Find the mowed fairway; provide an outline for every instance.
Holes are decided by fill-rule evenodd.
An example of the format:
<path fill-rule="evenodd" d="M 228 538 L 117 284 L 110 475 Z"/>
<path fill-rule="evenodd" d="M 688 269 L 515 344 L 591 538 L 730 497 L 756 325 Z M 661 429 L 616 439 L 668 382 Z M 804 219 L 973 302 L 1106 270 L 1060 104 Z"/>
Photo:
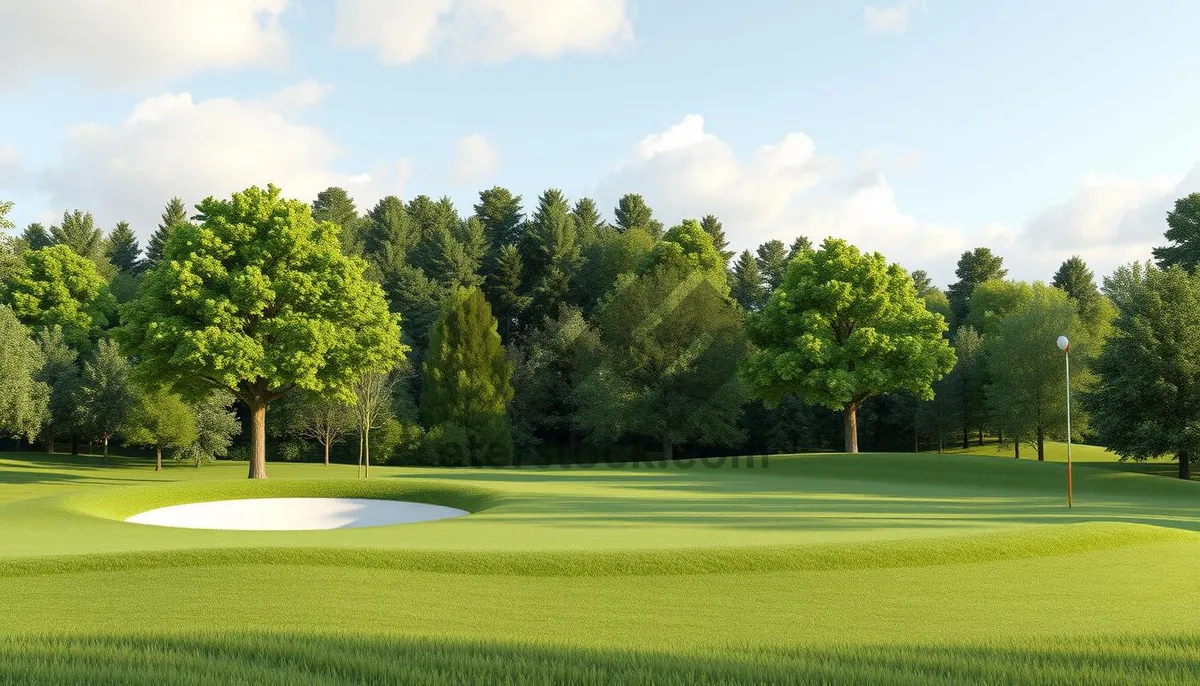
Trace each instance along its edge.
<path fill-rule="evenodd" d="M 540 683 L 983 682 L 1194 683 L 1200 671 L 1200 595 L 1200 484 L 1096 466 L 1076 466 L 1076 508 L 1064 506 L 1065 465 L 967 455 L 825 455 L 773 457 L 767 462 L 683 462 L 665 466 L 459 470 L 377 468 L 369 481 L 356 480 L 353 466 L 272 464 L 269 482 L 245 482 L 245 465 L 174 466 L 156 475 L 145 462 L 9 453 L 0 458 L 0 681 L 15 683 Z M 393 497 L 461 507 L 474 513 L 457 519 L 387 527 L 303 532 L 205 531 L 127 524 L 121 520 L 144 509 L 227 497 L 304 496 Z"/>

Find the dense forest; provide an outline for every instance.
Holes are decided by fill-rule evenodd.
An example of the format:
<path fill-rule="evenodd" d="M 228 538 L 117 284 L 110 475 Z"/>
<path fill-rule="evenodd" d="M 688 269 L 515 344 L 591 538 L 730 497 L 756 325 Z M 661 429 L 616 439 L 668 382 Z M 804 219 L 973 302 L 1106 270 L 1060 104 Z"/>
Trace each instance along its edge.
<path fill-rule="evenodd" d="M 1071 339 L 1073 439 L 1102 442 L 1133 458 L 1179 454 L 1182 472 L 1191 453 L 1160 434 L 1189 429 L 1200 416 L 1192 381 L 1200 371 L 1200 336 L 1189 337 L 1199 312 L 1200 193 L 1179 200 L 1167 219 L 1169 244 L 1155 251 L 1156 264 L 1132 262 L 1103 279 L 1102 288 L 1084 261 L 1072 256 L 1045 283 L 1008 280 L 1002 258 L 983 246 L 962 254 L 954 282 L 942 290 L 927 277 L 837 239 L 770 241 L 735 255 L 719 217 L 660 220 L 639 194 L 624 195 L 607 218 L 591 198 L 570 199 L 551 188 L 531 203 L 501 187 L 484 190 L 466 217 L 449 199 L 386 197 L 363 212 L 341 187 L 324 190 L 310 203 L 286 199 L 272 186 L 188 205 L 173 197 L 143 250 L 127 222 L 104 231 L 84 209 L 66 212 L 54 227 L 32 224 L 5 237 L 0 254 L 0 364 L 5 396 L 0 399 L 0 431 L 48 450 L 117 443 L 200 464 L 214 458 L 354 461 L 369 464 L 533 464 L 838 450 L 899 451 L 939 450 L 991 440 L 1042 456 L 1044 441 L 1066 439 L 1063 355 L 1053 343 L 1060 334 Z"/>

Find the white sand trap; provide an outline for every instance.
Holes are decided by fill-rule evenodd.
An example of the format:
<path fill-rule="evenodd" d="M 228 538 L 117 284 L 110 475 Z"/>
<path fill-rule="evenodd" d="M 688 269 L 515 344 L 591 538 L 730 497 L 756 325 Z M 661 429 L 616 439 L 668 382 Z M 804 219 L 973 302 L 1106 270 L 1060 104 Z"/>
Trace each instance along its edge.
<path fill-rule="evenodd" d="M 131 516 L 125 522 L 180 528 L 226 530 L 316 530 L 367 527 L 422 522 L 463 516 L 470 513 L 457 508 L 421 503 L 374 499 L 300 497 L 296 498 L 260 498 L 191 503 L 154 509 Z"/>

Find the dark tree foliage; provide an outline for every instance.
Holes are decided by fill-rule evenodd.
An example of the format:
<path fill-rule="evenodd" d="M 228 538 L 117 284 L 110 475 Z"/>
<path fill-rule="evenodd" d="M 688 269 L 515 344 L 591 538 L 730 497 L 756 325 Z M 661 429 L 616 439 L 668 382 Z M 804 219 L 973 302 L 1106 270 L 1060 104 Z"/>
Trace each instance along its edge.
<path fill-rule="evenodd" d="M 50 235 L 42 224 L 38 223 L 30 223 L 22 234 L 22 238 L 30 250 L 37 250 L 52 245 L 52 240 Z"/>
<path fill-rule="evenodd" d="M 1052 282 L 1053 286 L 1062 290 L 1073 300 L 1077 303 L 1081 316 L 1086 320 L 1093 319 L 1100 305 L 1101 296 L 1095 281 L 1093 273 L 1079 256 L 1075 255 L 1063 262 L 1055 274 Z"/>
<path fill-rule="evenodd" d="M 121 272 L 127 274 L 134 274 L 141 270 L 140 248 L 135 235 L 127 222 L 122 221 L 117 223 L 107 240 L 106 256 L 109 262 Z"/>
<path fill-rule="evenodd" d="M 653 218 L 653 212 L 640 194 L 629 193 L 620 198 L 614 212 L 616 221 L 616 228 L 623 232 L 638 229 L 645 231 L 657 240 L 663 235 L 664 228 L 663 223 Z"/>
<path fill-rule="evenodd" d="M 805 236 L 798 236 L 793 242 L 789 249 L 788 257 L 789 261 L 802 253 L 808 253 L 813 251 L 814 247 L 810 239 Z"/>
<path fill-rule="evenodd" d="M 911 275 L 918 297 L 924 299 L 928 294 L 934 290 L 933 282 L 925 270 L 914 270 Z"/>
<path fill-rule="evenodd" d="M 51 227 L 50 234 L 52 245 L 63 245 L 69 248 L 79 256 L 94 260 L 103 259 L 104 245 L 103 231 L 95 226 L 92 213 L 75 210 L 71 212 L 64 212 L 61 223 Z"/>
<path fill-rule="evenodd" d="M 721 221 L 715 215 L 709 214 L 703 217 L 700 221 L 700 226 L 712 237 L 714 247 L 722 257 L 726 264 L 735 255 L 733 251 L 728 250 L 729 244 Z"/>
<path fill-rule="evenodd" d="M 1005 278 L 1007 270 L 1003 268 L 1003 258 L 992 253 L 989 248 L 980 247 L 970 251 L 964 252 L 958 262 L 955 274 L 959 280 L 947 288 L 947 296 L 950 303 L 955 325 L 965 322 L 969 312 L 971 295 L 976 287 L 986 281 Z"/>
<path fill-rule="evenodd" d="M 764 305 L 769 294 L 765 284 L 757 262 L 747 249 L 740 254 L 731 271 L 730 280 L 731 295 L 745 311 L 756 311 Z"/>
<path fill-rule="evenodd" d="M 1170 242 L 1165 246 L 1154 248 L 1153 254 L 1160 267 L 1178 266 L 1190 271 L 1195 269 L 1200 262 L 1200 193 L 1194 193 L 1176 200 L 1173 210 L 1168 213 L 1166 220 L 1168 227 L 1164 237 Z"/>
<path fill-rule="evenodd" d="M 166 205 L 162 214 L 160 223 L 148 242 L 146 249 L 145 267 L 150 270 L 157 265 L 162 258 L 165 245 L 172 231 L 178 226 L 188 222 L 187 212 L 183 201 L 177 197 L 173 197 Z"/>
<path fill-rule="evenodd" d="M 521 196 L 512 194 L 508 189 L 499 186 L 479 192 L 479 202 L 472 208 L 481 223 L 488 246 L 488 259 L 485 263 L 489 269 L 495 264 L 495 260 L 504 245 L 520 244 L 524 218 Z"/>
<path fill-rule="evenodd" d="M 759 246 L 757 250 L 757 264 L 769 291 L 773 291 L 779 286 L 783 279 L 789 259 L 788 251 L 783 242 L 779 240 L 771 240 Z"/>
<path fill-rule="evenodd" d="M 585 250 L 599 240 L 601 233 L 607 226 L 600 213 L 597 204 L 592 198 L 584 197 L 576 201 L 571 213 L 575 228 L 576 236 L 576 241 L 581 250 Z"/>
<path fill-rule="evenodd" d="M 330 187 L 318 193 L 312 205 L 312 216 L 315 221 L 333 223 L 339 227 L 343 252 L 350 254 L 360 254 L 362 250 L 362 233 L 365 227 L 359 216 L 354 202 L 345 189 L 338 187 Z"/>

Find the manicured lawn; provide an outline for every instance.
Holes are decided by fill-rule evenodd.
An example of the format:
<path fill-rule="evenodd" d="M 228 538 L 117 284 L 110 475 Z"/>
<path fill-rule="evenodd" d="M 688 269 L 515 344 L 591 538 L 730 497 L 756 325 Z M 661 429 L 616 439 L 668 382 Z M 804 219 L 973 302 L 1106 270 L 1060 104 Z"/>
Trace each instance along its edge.
<path fill-rule="evenodd" d="M 143 461 L 121 459 L 106 468 L 96 458 L 6 453 L 0 460 L 0 680 L 15 683 L 326 683 L 379 682 L 532 683 L 981 682 L 1191 683 L 1200 669 L 1200 592 L 1192 571 L 1200 564 L 1200 485 L 1083 463 L 1076 470 L 1076 508 L 1065 508 L 1064 465 L 961 455 L 824 455 L 771 457 L 767 465 L 683 463 L 666 466 L 460 470 L 379 468 L 368 482 L 354 480 L 354 466 L 271 464 L 271 481 L 247 483 L 244 463 L 170 467 L 158 475 Z M 398 497 L 463 507 L 475 513 L 458 519 L 390 527 L 312 532 L 225 532 L 148 527 L 120 521 L 135 512 L 168 504 L 251 495 L 330 495 Z"/>

